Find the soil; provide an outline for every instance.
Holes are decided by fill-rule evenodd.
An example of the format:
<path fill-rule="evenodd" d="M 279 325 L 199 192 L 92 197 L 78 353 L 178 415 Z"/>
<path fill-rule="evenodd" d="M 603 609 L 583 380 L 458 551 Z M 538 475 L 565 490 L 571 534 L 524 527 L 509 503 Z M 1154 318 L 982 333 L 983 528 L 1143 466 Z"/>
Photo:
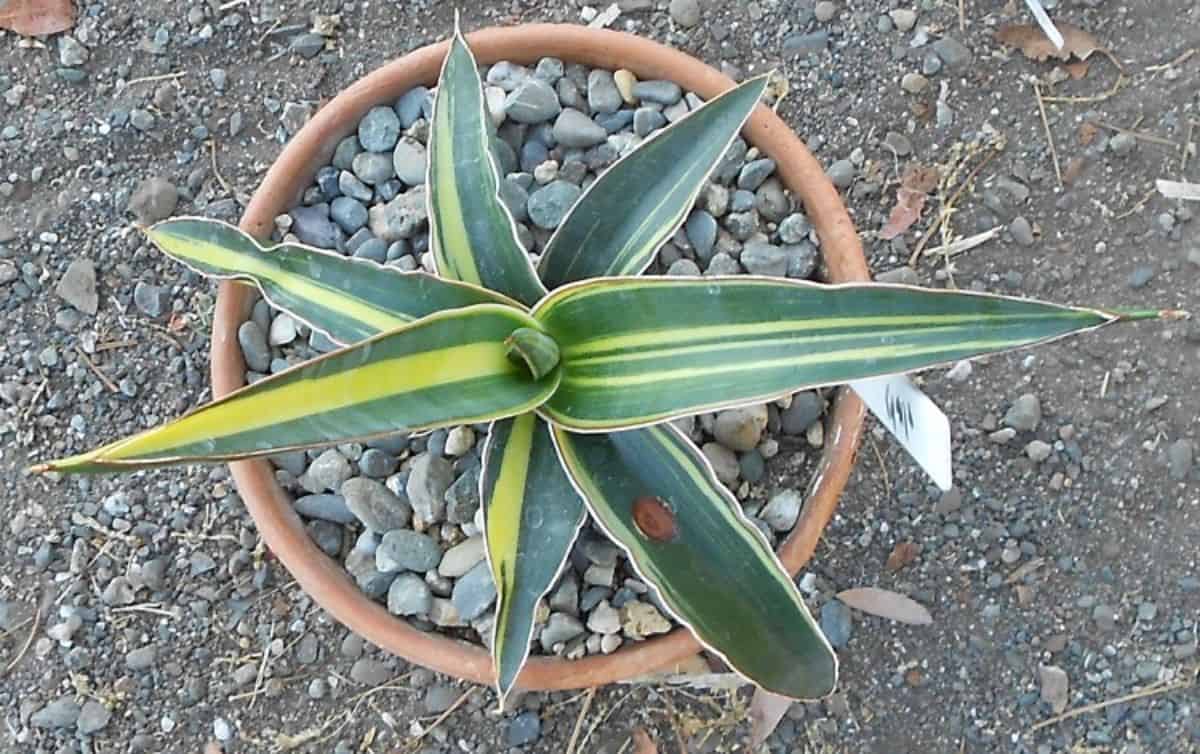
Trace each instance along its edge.
<path fill-rule="evenodd" d="M 79 11 L 90 52 L 81 84 L 63 78 L 57 37 L 28 43 L 6 33 L 0 43 L 0 271 L 3 332 L 0 342 L 0 516 L 7 524 L 0 581 L 0 700 L 4 751 L 351 751 L 498 752 L 537 727 L 524 752 L 632 751 L 631 730 L 645 726 L 663 752 L 746 751 L 748 689 L 732 692 L 649 684 L 605 688 L 594 694 L 526 694 L 511 713 L 496 712 L 494 692 L 442 678 L 365 647 L 305 598 L 263 549 L 222 467 L 54 480 L 27 475 L 28 461 L 97 444 L 175 415 L 207 398 L 207 327 L 213 288 L 153 253 L 130 228 L 129 197 L 144 179 L 159 175 L 186 191 L 178 212 L 232 216 L 281 147 L 283 102 L 315 107 L 369 69 L 451 31 L 454 8 L 444 3 L 132 3 L 116 0 Z M 857 613 L 842 658 L 842 686 L 831 699 L 793 706 L 766 746 L 770 752 L 1192 752 L 1200 749 L 1196 646 L 1200 604 L 1196 549 L 1200 500 L 1192 454 L 1198 430 L 1200 325 L 1180 322 L 1118 326 L 1046 347 L 921 376 L 924 388 L 952 418 L 956 490 L 939 494 L 881 429 L 871 431 L 837 517 L 807 571 L 820 601 L 849 586 L 877 586 L 908 594 L 931 609 L 933 625 L 908 627 Z M 1200 181 L 1200 161 L 1183 149 L 1200 117 L 1200 6 L 1185 0 L 1060 0 L 1054 17 L 1093 32 L 1114 58 L 1092 54 L 1084 78 L 1039 86 L 1046 103 L 1044 123 L 1032 83 L 1055 69 L 999 46 L 992 34 L 1001 23 L 1031 21 L 1016 4 L 922 2 L 913 32 L 880 29 L 891 1 L 833 2 L 833 18 L 821 22 L 809 0 L 703 1 L 700 25 L 680 30 L 662 0 L 621 0 L 615 26 L 667 42 L 741 75 L 778 67 L 791 85 L 780 111 L 826 165 L 848 158 L 858 164 L 846 197 L 877 274 L 904 265 L 942 206 L 934 196 L 916 227 L 891 243 L 878 239 L 906 165 L 959 164 L 964 145 L 1002 138 L 1005 145 L 952 204 L 955 237 L 1003 226 L 1000 236 L 953 258 L 927 257 L 915 267 L 918 281 L 1115 307 L 1194 307 L 1200 263 L 1196 207 L 1155 193 L 1156 178 Z M 560 0 L 484 1 L 462 9 L 464 28 L 532 21 L 581 22 L 583 7 Z M 922 31 L 963 42 L 971 58 L 930 75 L 928 88 L 910 95 L 900 78 L 923 67 L 928 47 L 909 44 Z M 81 316 L 55 293 L 71 261 L 87 258 L 96 265 L 98 312 Z M 341 19 L 324 52 L 307 60 L 286 47 L 319 13 Z M 1027 392 L 1039 397 L 1038 427 L 998 443 L 1008 407 Z M 137 282 L 169 288 L 170 313 L 151 319 L 132 303 Z M 899 543 L 915 544 L 916 560 L 893 572 L 885 563 Z M 1043 665 L 1060 669 L 1070 681 L 1066 696 L 1053 696 Z M 93 736 L 79 735 L 69 705 L 78 703 L 88 724 L 105 721 Z M 1031 461 L 1026 446 L 1037 439 L 1051 446 L 1045 461 Z M 1056 722 L 1055 707 L 1085 712 Z M 968 155 L 966 171 L 980 164 L 987 150 Z M 784 58 L 798 44 L 813 54 Z"/>

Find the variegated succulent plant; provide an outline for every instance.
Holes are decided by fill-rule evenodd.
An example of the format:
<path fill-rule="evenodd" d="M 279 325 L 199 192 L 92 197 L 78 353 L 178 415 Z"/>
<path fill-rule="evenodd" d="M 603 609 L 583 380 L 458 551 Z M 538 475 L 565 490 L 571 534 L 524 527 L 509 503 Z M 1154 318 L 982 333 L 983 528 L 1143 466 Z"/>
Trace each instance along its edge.
<path fill-rule="evenodd" d="M 627 552 L 634 567 L 673 615 L 733 668 L 768 691 L 796 698 L 821 697 L 836 685 L 837 661 L 792 580 L 698 449 L 668 420 L 714 409 L 766 401 L 808 388 L 903 372 L 1028 345 L 1156 312 L 1114 313 L 1004 297 L 872 284 L 830 286 L 765 277 L 638 277 L 680 225 L 706 181 L 764 93 L 767 77 L 754 78 L 719 96 L 643 143 L 607 170 L 585 191 L 546 244 L 536 269 L 518 240 L 513 219 L 500 198 L 492 130 L 475 61 L 462 35 L 455 34 L 441 72 L 430 129 L 427 191 L 432 251 L 438 275 L 410 272 L 295 244 L 265 247 L 232 226 L 195 217 L 169 220 L 147 229 L 148 238 L 166 253 L 207 276 L 250 281 L 269 301 L 345 347 L 248 386 L 154 430 L 37 468 L 65 472 L 125 470 L 171 463 L 230 460 L 466 423 L 491 422 L 481 477 L 487 555 L 499 596 L 492 644 L 500 698 L 512 691 L 528 655 L 538 602 L 554 583 L 587 516 Z"/>

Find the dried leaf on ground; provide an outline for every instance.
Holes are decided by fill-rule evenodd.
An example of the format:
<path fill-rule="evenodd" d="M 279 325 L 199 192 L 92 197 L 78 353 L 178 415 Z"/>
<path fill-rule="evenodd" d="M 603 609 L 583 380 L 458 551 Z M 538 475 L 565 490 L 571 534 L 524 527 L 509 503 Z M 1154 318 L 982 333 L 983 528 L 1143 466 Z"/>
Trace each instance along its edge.
<path fill-rule="evenodd" d="M 901 180 L 901 185 L 897 192 L 897 202 L 890 213 L 888 221 L 880 231 L 880 237 L 885 240 L 891 240 L 902 234 L 919 220 L 929 194 L 938 184 L 939 174 L 936 168 L 916 165 L 909 168 Z"/>
<path fill-rule="evenodd" d="M 751 723 L 750 745 L 752 750 L 757 750 L 767 739 L 776 728 L 782 718 L 793 702 L 791 698 L 785 697 L 757 687 L 751 701 L 749 712 Z"/>
<path fill-rule="evenodd" d="M 886 570 L 893 572 L 897 571 L 914 562 L 920 553 L 920 549 L 918 545 L 910 541 L 906 541 L 897 543 L 890 554 L 885 565 Z"/>
<path fill-rule="evenodd" d="M 639 727 L 633 731 L 631 737 L 633 744 L 632 754 L 658 754 L 658 748 L 655 742 L 646 729 Z"/>
<path fill-rule="evenodd" d="M 892 591 L 873 587 L 846 589 L 835 596 L 850 607 L 865 613 L 903 623 L 914 625 L 930 625 L 933 621 L 932 616 L 926 608 L 910 598 Z"/>
<path fill-rule="evenodd" d="M 1073 80 L 1080 80 L 1086 77 L 1090 67 L 1088 62 L 1080 60 L 1081 61 L 1073 61 L 1064 65 L 1063 67 Z"/>
<path fill-rule="evenodd" d="M 1087 59 L 1097 51 L 1107 54 L 1109 53 L 1092 34 L 1070 24 L 1060 23 L 1056 25 L 1064 37 L 1064 47 L 1057 50 L 1052 42 L 1037 25 L 1015 24 L 1002 26 L 995 33 L 995 38 L 1003 44 L 1018 49 L 1028 58 L 1042 63 L 1052 57 L 1066 62 L 1073 56 L 1082 61 Z"/>
<path fill-rule="evenodd" d="M 1079 126 L 1078 133 L 1078 138 L 1080 145 L 1087 146 L 1091 144 L 1099 133 L 1099 128 L 1089 121 L 1086 121 Z"/>
<path fill-rule="evenodd" d="M 53 34 L 70 29 L 74 22 L 74 6 L 72 0 L 0 0 L 0 28 L 5 28 L 26 36 L 37 36 Z"/>

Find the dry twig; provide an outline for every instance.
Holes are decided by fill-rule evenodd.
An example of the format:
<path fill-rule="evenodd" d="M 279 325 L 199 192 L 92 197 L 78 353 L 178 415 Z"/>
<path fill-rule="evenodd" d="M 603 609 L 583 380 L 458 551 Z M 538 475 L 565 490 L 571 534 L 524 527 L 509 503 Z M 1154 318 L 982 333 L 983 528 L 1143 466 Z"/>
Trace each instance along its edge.
<path fill-rule="evenodd" d="M 587 691 L 578 716 L 575 723 L 565 754 L 575 754 L 575 750 L 584 721 L 594 699 L 596 691 L 594 687 Z"/>
<path fill-rule="evenodd" d="M 907 262 L 910 267 L 915 267 L 930 239 L 936 234 L 952 213 L 952 209 L 956 202 L 972 183 L 985 166 L 1001 151 L 1001 147 L 993 147 L 980 162 L 968 175 L 948 201 L 944 202 L 938 217 L 934 224 L 922 238 L 916 249 Z"/>
<path fill-rule="evenodd" d="M 119 388 L 108 376 L 103 373 L 89 356 L 85 353 L 81 347 L 76 346 L 76 351 L 85 363 L 91 370 L 101 381 L 109 391 L 115 393 L 119 392 Z"/>
<path fill-rule="evenodd" d="M 1051 129 L 1048 122 L 1043 98 L 1039 84 L 1035 82 L 1034 87 L 1035 95 L 1048 144 L 1051 155 L 1056 176 L 1060 190 L 1064 187 L 1062 173 L 1057 151 Z"/>
<path fill-rule="evenodd" d="M 473 686 L 469 688 L 432 722 L 430 726 L 424 729 L 421 733 L 409 742 L 409 746 L 414 746 L 426 737 L 429 733 L 440 725 L 455 711 L 466 702 L 469 698 L 479 687 Z"/>
<path fill-rule="evenodd" d="M 128 81 L 124 85 L 126 88 L 137 84 L 148 83 L 177 79 L 185 76 L 187 72 L 181 71 L 173 73 L 148 76 L 139 78 Z"/>
<path fill-rule="evenodd" d="M 38 600 L 33 619 L 33 624 L 25 642 L 18 653 L 6 666 L 0 676 L 5 676 L 13 670 L 20 662 L 28 651 L 38 631 L 41 618 L 42 608 L 40 600 Z"/>
<path fill-rule="evenodd" d="M 1138 691 L 1111 699 L 1078 707 L 1035 724 L 1030 729 L 1030 733 L 1041 729 L 1075 717 L 1104 709 L 1118 704 L 1122 704 L 1141 699 L 1160 695 L 1181 689 L 1190 687 L 1194 685 L 1200 672 L 1200 667 L 1192 669 L 1191 677 L 1186 679 L 1169 683 L 1162 683 L 1154 684 Z"/>

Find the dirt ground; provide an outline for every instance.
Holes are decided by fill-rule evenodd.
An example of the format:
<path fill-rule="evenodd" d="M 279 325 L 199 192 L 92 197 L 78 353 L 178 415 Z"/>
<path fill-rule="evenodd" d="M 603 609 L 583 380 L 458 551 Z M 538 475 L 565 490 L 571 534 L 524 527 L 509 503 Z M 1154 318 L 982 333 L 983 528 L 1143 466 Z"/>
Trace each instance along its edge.
<path fill-rule="evenodd" d="M 282 146 L 281 118 L 290 102 L 315 107 L 362 74 L 451 30 L 453 5 L 439 2 L 107 2 L 79 8 L 86 60 L 65 71 L 59 41 L 0 36 L 0 513 L 7 529 L 0 541 L 0 750 L 19 752 L 418 752 L 501 752 L 522 738 L 521 752 L 636 753 L 630 731 L 645 726 L 663 752 L 746 751 L 748 694 L 648 686 L 610 687 L 595 693 L 526 694 L 513 714 L 498 714 L 493 693 L 423 671 L 363 645 L 311 603 L 262 549 L 222 467 L 54 481 L 25 474 L 29 459 L 92 445 L 181 412 L 207 397 L 207 331 L 213 288 L 155 255 L 129 228 L 129 196 L 146 177 L 162 176 L 184 191 L 178 212 L 231 217 Z M 871 432 L 839 511 L 807 572 L 825 595 L 851 586 L 878 586 L 908 594 L 930 608 L 934 624 L 915 628 L 856 614 L 837 695 L 792 708 L 767 744 L 769 752 L 957 753 L 998 752 L 1194 752 L 1200 750 L 1197 636 L 1200 617 L 1200 478 L 1193 461 L 1200 403 L 1200 322 L 1115 327 L 1053 346 L 923 375 L 923 386 L 952 419 L 957 485 L 949 495 L 937 492 L 880 430 Z M 954 238 L 1002 227 L 998 237 L 954 257 L 928 255 L 914 265 L 918 281 L 1108 306 L 1197 308 L 1200 250 L 1196 205 L 1155 193 L 1155 179 L 1200 181 L 1200 159 L 1183 146 L 1200 132 L 1200 6 L 1190 0 L 1058 0 L 1054 16 L 1095 34 L 1104 48 L 1060 82 L 1055 61 L 1032 62 L 993 39 L 1000 24 L 1030 21 L 1019 4 L 993 0 L 836 0 L 702 0 L 699 25 L 680 28 L 664 0 L 620 0 L 614 27 L 662 40 L 742 75 L 777 67 L 791 84 L 780 111 L 826 166 L 850 159 L 854 177 L 845 194 L 877 274 L 904 266 L 947 203 Z M 981 167 L 966 191 L 952 180 L 914 228 L 890 243 L 877 238 L 909 164 Z M 542 21 L 580 23 L 592 10 L 573 0 L 485 0 L 462 7 L 465 28 Z M 95 265 L 98 311 L 82 316 L 55 293 L 71 261 L 83 258 Z M 288 47 L 316 15 L 338 14 L 340 24 L 324 52 L 307 59 Z M 1004 433 L 1005 412 L 1025 393 L 1037 396 L 1042 416 L 1035 429 Z M 138 282 L 167 287 L 167 316 L 151 319 L 132 300 Z M 894 572 L 884 565 L 898 543 L 914 544 L 915 561 Z M 915 29 L 900 31 L 889 10 L 916 10 Z M 139 588 L 135 604 L 116 608 L 119 588 Z M 965 144 L 1004 144 L 992 157 Z M 927 86 L 904 76 L 925 70 Z"/>

